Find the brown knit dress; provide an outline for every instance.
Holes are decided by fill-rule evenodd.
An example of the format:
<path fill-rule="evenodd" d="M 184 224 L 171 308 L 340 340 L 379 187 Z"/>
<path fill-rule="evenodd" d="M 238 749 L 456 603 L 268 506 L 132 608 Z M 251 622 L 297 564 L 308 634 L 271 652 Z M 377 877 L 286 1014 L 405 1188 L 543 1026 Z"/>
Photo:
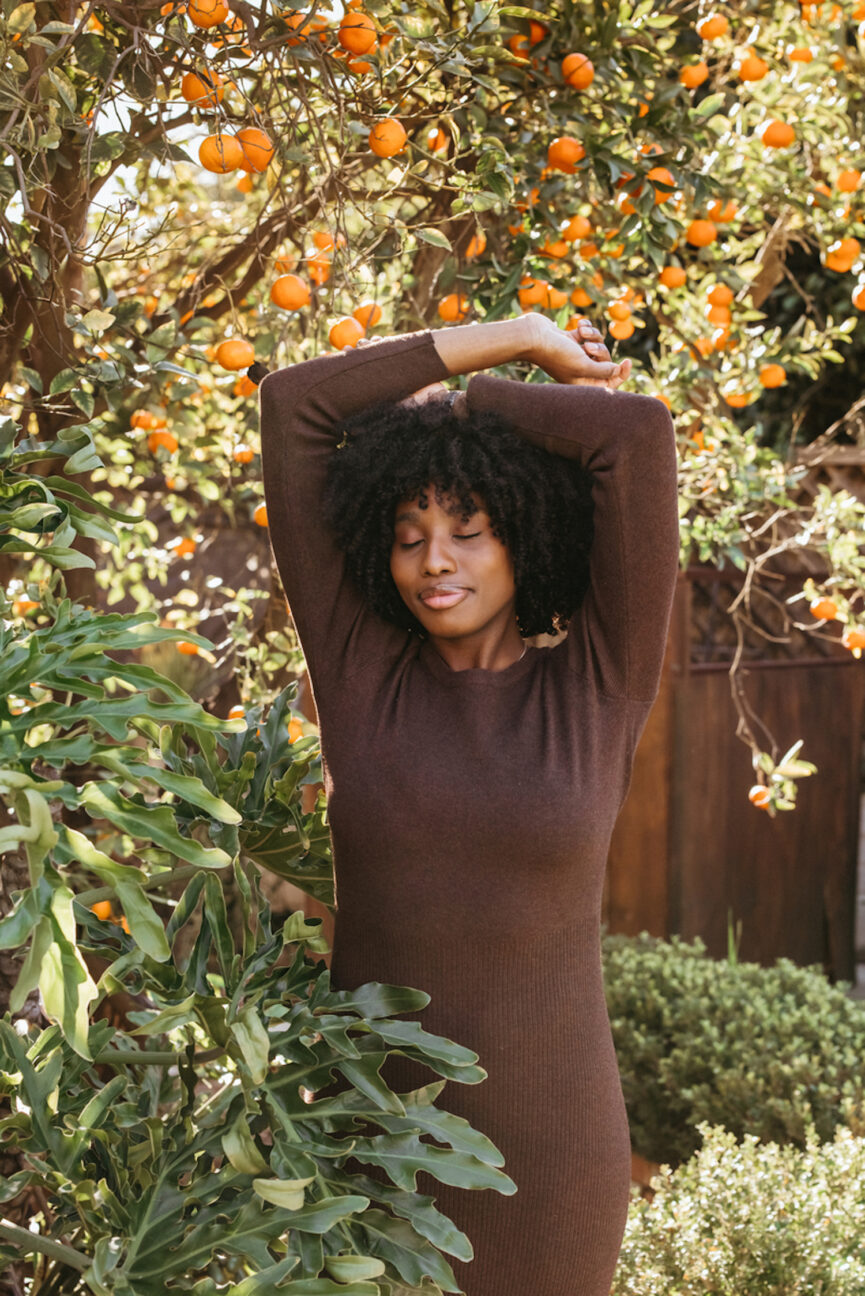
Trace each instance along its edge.
<path fill-rule="evenodd" d="M 673 425 L 665 405 L 653 398 L 604 388 L 524 383 L 478 373 L 468 382 L 468 409 L 492 411 L 530 442 L 580 461 L 594 473 L 595 522 L 589 591 L 560 645 L 529 651 L 505 670 L 452 670 L 428 643 L 376 617 L 344 572 L 343 558 L 321 516 L 320 499 L 336 423 L 380 400 L 398 400 L 449 375 L 429 331 L 395 337 L 349 354 L 324 356 L 269 374 L 259 388 L 264 481 L 272 547 L 308 665 L 320 723 L 337 892 L 332 981 L 338 989 L 373 981 L 420 987 L 432 1000 L 415 1018 L 427 1029 L 474 1049 L 489 1077 L 476 1086 L 448 1082 L 437 1101 L 493 1139 L 518 1190 L 514 1195 L 450 1188 L 421 1172 L 417 1186 L 470 1237 L 475 1256 L 469 1263 L 448 1259 L 466 1296 L 608 1296 L 627 1214 L 630 1160 L 628 1127 L 604 997 L 600 952 L 602 879 L 612 830 L 629 785 L 633 755 L 658 689 L 678 564 L 677 462 Z M 434 1073 L 405 1058 L 392 1057 L 381 1073 L 398 1093 L 436 1080 Z"/>

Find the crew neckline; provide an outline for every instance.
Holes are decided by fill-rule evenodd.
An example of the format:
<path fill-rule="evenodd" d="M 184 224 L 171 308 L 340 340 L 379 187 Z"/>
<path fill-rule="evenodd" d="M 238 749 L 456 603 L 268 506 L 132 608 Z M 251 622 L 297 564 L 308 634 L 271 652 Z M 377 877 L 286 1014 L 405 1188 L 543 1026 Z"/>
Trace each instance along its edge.
<path fill-rule="evenodd" d="M 418 655 L 419 659 L 430 673 L 442 682 L 451 686 L 474 685 L 491 686 L 495 687 L 510 684 L 513 679 L 520 678 L 533 668 L 536 649 L 527 643 L 525 654 L 502 670 L 493 670 L 485 668 L 469 668 L 461 670 L 455 670 L 450 667 L 433 647 L 430 641 L 425 639 L 421 644 Z"/>

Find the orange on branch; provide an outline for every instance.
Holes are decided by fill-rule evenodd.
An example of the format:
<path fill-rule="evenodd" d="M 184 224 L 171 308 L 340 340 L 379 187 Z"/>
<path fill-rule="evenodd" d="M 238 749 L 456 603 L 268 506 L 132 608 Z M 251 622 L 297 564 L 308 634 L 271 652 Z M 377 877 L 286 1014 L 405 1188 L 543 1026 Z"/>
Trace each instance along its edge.
<path fill-rule="evenodd" d="M 293 274 L 286 274 L 276 279 L 271 287 L 270 296 L 272 302 L 283 309 L 290 310 L 297 310 L 309 304 L 311 299 L 310 289 L 301 278 Z"/>
<path fill-rule="evenodd" d="M 840 171 L 835 182 L 837 188 L 842 192 L 851 193 L 856 191 L 861 181 L 861 171 L 854 169 L 848 169 Z"/>
<path fill-rule="evenodd" d="M 243 339 L 227 339 L 218 344 L 215 353 L 215 359 L 224 369 L 236 371 L 247 368 L 254 363 L 254 349 L 251 343 Z"/>
<path fill-rule="evenodd" d="M 378 156 L 384 158 L 389 158 L 405 150 L 407 139 L 407 134 L 401 123 L 394 118 L 385 118 L 375 124 L 368 137 L 369 148 Z"/>
<path fill-rule="evenodd" d="M 255 394 L 257 390 L 256 384 L 246 375 L 242 375 L 237 381 L 234 386 L 233 391 L 236 396 L 247 398 Z"/>
<path fill-rule="evenodd" d="M 852 303 L 857 310 L 865 311 L 865 281 L 860 281 L 857 285 L 852 294 Z"/>
<path fill-rule="evenodd" d="M 234 461 L 242 465 L 245 465 L 253 461 L 254 456 L 254 452 L 252 448 L 246 445 L 241 445 L 236 447 L 232 453 L 232 457 Z"/>
<path fill-rule="evenodd" d="M 708 301 L 714 306 L 729 306 L 734 299 L 734 294 L 732 289 L 727 285 L 719 282 L 708 289 L 707 296 Z"/>
<path fill-rule="evenodd" d="M 225 91 L 224 80 L 216 72 L 208 72 L 196 73 L 188 70 L 184 75 L 181 81 L 181 95 L 186 101 L 199 108 L 212 108 L 222 101 Z"/>
<path fill-rule="evenodd" d="M 235 181 L 235 188 L 240 192 L 246 194 L 252 192 L 254 185 L 251 173 L 245 172 Z"/>
<path fill-rule="evenodd" d="M 112 905 L 110 900 L 102 900 L 90 906 L 90 911 L 101 921 L 110 921 L 112 917 Z"/>
<path fill-rule="evenodd" d="M 695 64 L 686 66 L 680 70 L 678 78 L 681 84 L 689 89 L 696 89 L 709 77 L 709 68 L 705 61 L 701 60 Z"/>
<path fill-rule="evenodd" d="M 695 24 L 697 33 L 705 41 L 719 39 L 727 35 L 729 31 L 729 22 L 725 16 L 714 12 Z"/>
<path fill-rule="evenodd" d="M 570 293 L 570 300 L 573 305 L 580 307 L 585 308 L 591 305 L 593 301 L 592 297 L 581 287 L 577 287 Z"/>
<path fill-rule="evenodd" d="M 469 312 L 470 303 L 467 295 L 456 293 L 450 293 L 440 300 L 437 310 L 440 318 L 447 322 L 461 322 Z"/>
<path fill-rule="evenodd" d="M 264 172 L 272 160 L 275 150 L 274 146 L 268 135 L 262 130 L 256 127 L 246 127 L 237 132 L 235 137 L 242 151 L 241 168 L 247 172 Z"/>
<path fill-rule="evenodd" d="M 199 147 L 199 159 L 203 167 L 209 171 L 216 173 L 226 173 L 236 169 L 244 163 L 244 154 L 241 145 L 235 137 L 220 133 L 205 139 Z"/>
<path fill-rule="evenodd" d="M 621 321 L 628 320 L 631 315 L 631 308 L 626 302 L 619 300 L 614 300 L 607 306 L 607 312 L 610 318 L 616 321 Z"/>
<path fill-rule="evenodd" d="M 561 225 L 560 230 L 562 238 L 570 242 L 579 241 L 588 238 L 592 231 L 592 224 L 585 216 L 577 214 Z"/>
<path fill-rule="evenodd" d="M 178 641 L 176 644 L 176 648 L 179 653 L 183 655 L 198 655 L 199 651 L 199 647 L 197 644 L 187 641 Z"/>
<path fill-rule="evenodd" d="M 758 81 L 764 78 L 769 72 L 769 66 L 767 62 L 755 54 L 752 49 L 734 65 L 740 80 L 744 82 Z"/>
<path fill-rule="evenodd" d="M 796 136 L 793 126 L 786 122 L 776 119 L 770 119 L 757 131 L 764 146 L 771 148 L 782 148 L 789 147 L 795 140 Z"/>
<path fill-rule="evenodd" d="M 529 35 L 529 41 L 532 46 L 542 41 L 549 31 L 549 29 L 545 24 L 530 18 L 529 23 L 530 30 Z"/>
<path fill-rule="evenodd" d="M 338 349 L 346 347 L 355 347 L 360 339 L 365 335 L 365 330 L 362 324 L 352 316 L 344 316 L 332 324 L 329 330 L 329 340 L 332 346 Z"/>
<path fill-rule="evenodd" d="M 659 166 L 649 170 L 647 177 L 655 189 L 655 205 L 666 202 L 672 197 L 675 181 L 670 171 L 666 168 Z M 660 182 L 661 185 L 670 186 L 669 189 L 661 188 L 656 182 Z"/>
<path fill-rule="evenodd" d="M 164 449 L 169 453 L 174 453 L 177 449 L 179 444 L 177 438 L 171 433 L 164 429 L 158 429 L 149 433 L 147 440 L 148 450 L 155 455 L 160 448 Z"/>
<path fill-rule="evenodd" d="M 197 545 L 195 540 L 190 537 L 183 537 L 174 547 L 174 555 L 177 557 L 183 557 L 192 555 L 196 551 Z"/>
<path fill-rule="evenodd" d="M 786 51 L 789 60 L 795 62 L 810 63 L 814 57 L 814 53 L 810 46 L 789 46 Z"/>
<path fill-rule="evenodd" d="M 771 801 L 771 794 L 770 790 L 767 786 L 760 784 L 754 784 L 750 789 L 748 795 L 750 802 L 760 809 L 767 809 Z"/>
<path fill-rule="evenodd" d="M 706 317 L 710 323 L 718 325 L 728 325 L 731 321 L 732 315 L 729 307 L 725 305 L 716 305 L 710 303 L 706 308 L 705 313 Z"/>
<path fill-rule="evenodd" d="M 859 258 L 861 251 L 861 246 L 858 240 L 852 237 L 847 237 L 836 241 L 827 249 L 825 261 L 827 267 L 833 270 L 846 273 Z"/>
<path fill-rule="evenodd" d="M 553 309 L 559 309 L 567 303 L 568 299 L 568 295 L 565 291 L 558 289 L 551 285 L 548 289 L 548 306 Z"/>
<path fill-rule="evenodd" d="M 264 527 L 268 527 L 268 517 L 266 504 L 262 502 L 257 505 L 253 512 L 253 521 L 258 525 Z"/>
<path fill-rule="evenodd" d="M 614 319 L 610 326 L 609 331 L 611 335 L 617 340 L 625 340 L 631 336 L 635 330 L 635 326 L 632 320 L 629 318 L 624 320 Z"/>
<path fill-rule="evenodd" d="M 693 246 L 701 248 L 710 245 L 717 237 L 717 229 L 713 222 L 699 217 L 690 223 L 685 233 L 686 241 Z"/>
<path fill-rule="evenodd" d="M 187 14 L 194 26 L 203 29 L 207 29 L 218 25 L 226 20 L 229 16 L 229 8 L 225 0 L 189 0 L 187 7 Z"/>
<path fill-rule="evenodd" d="M 863 648 L 865 648 L 865 629 L 855 626 L 844 629 L 841 639 L 842 646 L 853 652 L 855 656 L 859 657 Z"/>
<path fill-rule="evenodd" d="M 319 287 L 328 281 L 331 273 L 331 261 L 329 255 L 321 251 L 308 259 L 307 268 L 310 280 Z"/>
<path fill-rule="evenodd" d="M 582 90 L 590 86 L 594 78 L 594 66 L 587 56 L 581 53 L 576 52 L 567 55 L 563 60 L 561 66 L 562 75 L 565 81 L 573 88 Z"/>
<path fill-rule="evenodd" d="M 759 382 L 764 388 L 771 389 L 779 387 L 786 383 L 786 370 L 781 364 L 774 362 L 763 366 L 759 372 Z"/>
<path fill-rule="evenodd" d="M 713 199 L 707 205 L 707 215 L 715 224 L 728 223 L 733 220 L 738 209 L 736 201 L 732 199 L 723 200 L 719 199 Z"/>
<path fill-rule="evenodd" d="M 555 259 L 561 259 L 568 256 L 571 250 L 568 242 L 564 240 L 548 240 L 539 248 L 539 254 L 545 256 Z"/>
<path fill-rule="evenodd" d="M 245 708 L 241 705 L 234 705 L 229 710 L 227 717 L 230 720 L 245 718 L 246 713 Z"/>
<path fill-rule="evenodd" d="M 562 136 L 553 140 L 548 147 L 547 156 L 547 164 L 551 169 L 561 171 L 567 174 L 573 173 L 577 163 L 585 157 L 585 149 L 581 142 L 574 137 L 568 136 Z"/>
<path fill-rule="evenodd" d="M 426 146 L 429 152 L 441 152 L 447 149 L 448 142 L 448 138 L 444 131 L 439 127 L 432 127 L 428 132 L 426 139 Z"/>
<path fill-rule="evenodd" d="M 359 322 L 364 329 L 372 328 L 382 319 L 382 309 L 373 299 L 367 299 L 363 301 L 351 312 L 353 317 Z"/>
<path fill-rule="evenodd" d="M 536 305 L 548 306 L 549 297 L 549 285 L 547 281 L 530 276 L 523 276 L 518 292 L 518 297 L 520 304 L 524 309 Z"/>
<path fill-rule="evenodd" d="M 373 19 L 366 14 L 357 10 L 353 10 L 346 13 L 341 22 L 337 36 L 339 44 L 345 49 L 355 54 L 364 54 L 370 52 L 374 47 L 377 41 L 376 28 Z"/>
<path fill-rule="evenodd" d="M 812 614 L 816 619 L 823 620 L 833 620 L 837 617 L 838 611 L 838 605 L 833 599 L 827 596 L 820 596 L 811 601 L 809 607 Z"/>

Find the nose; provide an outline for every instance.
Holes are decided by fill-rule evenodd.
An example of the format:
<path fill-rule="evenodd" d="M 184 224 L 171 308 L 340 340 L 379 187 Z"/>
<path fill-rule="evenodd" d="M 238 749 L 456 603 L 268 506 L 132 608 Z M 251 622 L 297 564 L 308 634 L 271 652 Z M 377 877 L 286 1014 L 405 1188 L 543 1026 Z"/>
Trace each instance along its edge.
<path fill-rule="evenodd" d="M 428 575 L 438 575 L 455 572 L 455 563 L 452 550 L 443 538 L 432 536 L 426 549 L 424 561 L 424 572 Z"/>

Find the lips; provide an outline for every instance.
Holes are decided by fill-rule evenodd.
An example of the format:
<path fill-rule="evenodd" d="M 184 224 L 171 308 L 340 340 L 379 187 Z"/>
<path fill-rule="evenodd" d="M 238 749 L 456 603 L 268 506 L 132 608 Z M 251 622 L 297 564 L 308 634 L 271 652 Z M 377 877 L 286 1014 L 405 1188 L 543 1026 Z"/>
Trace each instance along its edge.
<path fill-rule="evenodd" d="M 469 592 L 466 587 L 440 585 L 421 592 L 420 597 L 426 607 L 436 610 L 446 609 L 454 606 L 463 600 Z"/>

